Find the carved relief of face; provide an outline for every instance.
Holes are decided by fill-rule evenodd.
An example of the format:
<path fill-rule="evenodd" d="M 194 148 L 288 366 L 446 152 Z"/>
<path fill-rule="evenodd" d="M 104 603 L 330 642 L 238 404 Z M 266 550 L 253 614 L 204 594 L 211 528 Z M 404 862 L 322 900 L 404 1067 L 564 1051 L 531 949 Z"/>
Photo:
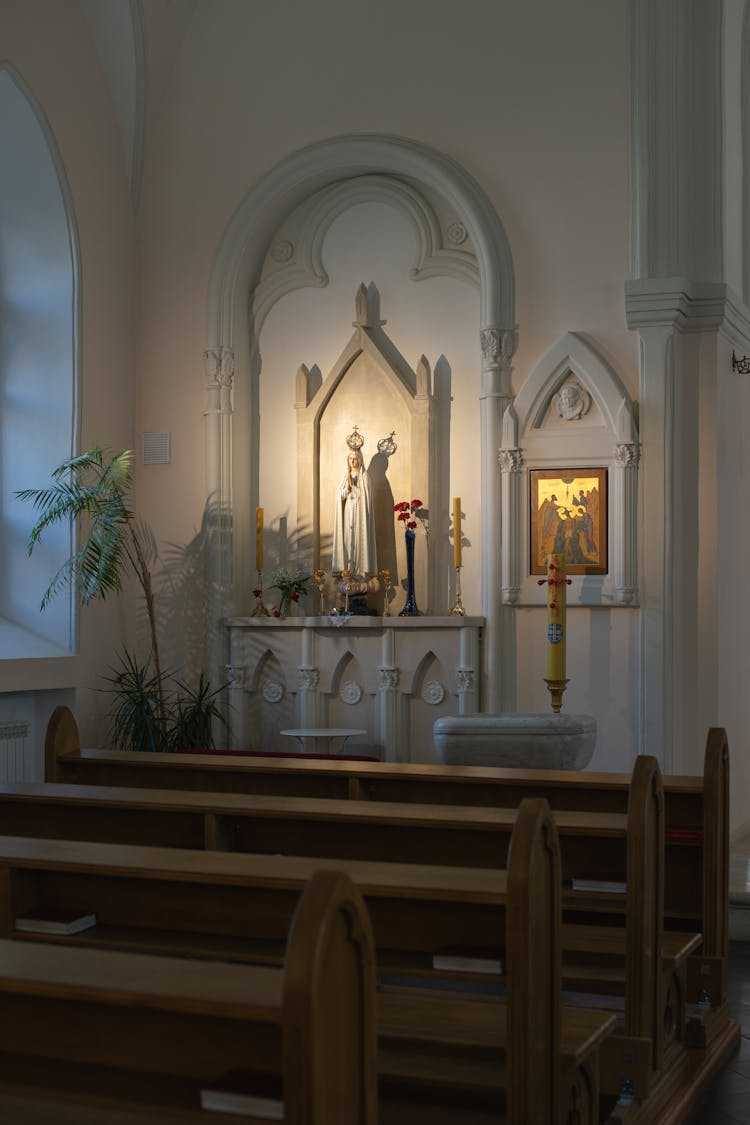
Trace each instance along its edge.
<path fill-rule="evenodd" d="M 560 400 L 562 405 L 568 409 L 576 406 L 580 397 L 580 391 L 578 385 L 570 383 L 563 386 L 560 393 Z"/>

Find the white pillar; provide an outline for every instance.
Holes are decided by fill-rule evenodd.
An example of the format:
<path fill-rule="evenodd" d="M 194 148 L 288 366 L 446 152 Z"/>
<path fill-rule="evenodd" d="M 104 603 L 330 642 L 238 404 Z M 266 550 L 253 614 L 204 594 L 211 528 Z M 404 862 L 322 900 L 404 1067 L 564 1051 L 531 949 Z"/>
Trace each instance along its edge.
<path fill-rule="evenodd" d="M 482 610 L 486 619 L 483 704 L 484 710 L 491 712 L 511 709 L 515 661 L 514 638 L 509 615 L 503 612 L 502 595 L 501 477 L 498 462 L 504 411 L 512 401 L 511 368 L 510 360 L 515 349 L 516 338 L 513 330 L 488 327 L 481 331 L 482 367 L 482 384 L 480 398 L 481 449 L 482 463 L 481 496 L 482 532 Z"/>
<path fill-rule="evenodd" d="M 399 761 L 398 748 L 398 698 L 399 670 L 396 665 L 395 640 L 395 632 L 391 627 L 383 630 L 381 649 L 381 661 L 378 671 L 378 683 L 380 740 L 383 746 L 386 761 Z"/>

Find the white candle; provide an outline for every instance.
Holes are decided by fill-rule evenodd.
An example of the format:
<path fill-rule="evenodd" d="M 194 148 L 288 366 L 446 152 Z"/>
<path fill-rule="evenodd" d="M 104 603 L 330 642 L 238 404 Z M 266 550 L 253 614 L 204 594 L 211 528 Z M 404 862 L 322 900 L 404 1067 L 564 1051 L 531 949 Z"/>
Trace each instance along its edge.
<path fill-rule="evenodd" d="M 256 507 L 256 568 L 259 573 L 263 572 L 264 550 L 264 509 L 261 507 Z"/>

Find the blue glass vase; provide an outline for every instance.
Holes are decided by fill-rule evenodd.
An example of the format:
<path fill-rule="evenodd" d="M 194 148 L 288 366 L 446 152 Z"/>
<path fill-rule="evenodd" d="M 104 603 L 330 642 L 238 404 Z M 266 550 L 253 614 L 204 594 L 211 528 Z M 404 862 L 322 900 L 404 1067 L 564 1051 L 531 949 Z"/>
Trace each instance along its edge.
<path fill-rule="evenodd" d="M 414 588 L 414 561 L 415 533 L 413 529 L 406 528 L 405 533 L 405 539 L 407 570 L 407 591 L 406 602 L 399 616 L 405 616 L 420 615 L 417 605 Z"/>

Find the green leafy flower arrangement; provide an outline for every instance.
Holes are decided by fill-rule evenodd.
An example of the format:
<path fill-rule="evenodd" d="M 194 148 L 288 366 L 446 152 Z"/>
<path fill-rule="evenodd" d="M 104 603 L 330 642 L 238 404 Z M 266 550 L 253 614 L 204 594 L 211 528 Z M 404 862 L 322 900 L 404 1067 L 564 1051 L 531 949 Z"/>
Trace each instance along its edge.
<path fill-rule="evenodd" d="M 309 591 L 309 585 L 312 580 L 312 575 L 304 575 L 299 572 L 293 573 L 288 569 L 279 567 L 273 572 L 271 588 L 279 591 L 280 597 L 278 608 L 273 610 L 273 616 L 282 617 L 286 615 L 292 602 L 299 602 L 300 597 L 306 595 Z"/>

